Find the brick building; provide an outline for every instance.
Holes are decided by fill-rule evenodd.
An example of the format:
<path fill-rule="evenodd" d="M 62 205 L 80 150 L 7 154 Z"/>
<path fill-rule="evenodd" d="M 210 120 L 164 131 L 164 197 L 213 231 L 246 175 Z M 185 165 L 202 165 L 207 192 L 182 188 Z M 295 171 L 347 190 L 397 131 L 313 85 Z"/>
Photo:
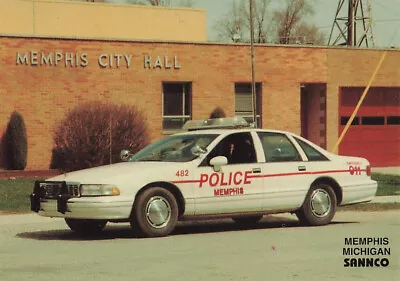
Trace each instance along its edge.
<path fill-rule="evenodd" d="M 82 102 L 98 100 L 106 102 L 135 104 L 145 112 L 153 140 L 176 131 L 186 119 L 205 119 L 216 106 L 221 106 L 228 115 L 252 116 L 251 105 L 251 81 L 250 48 L 245 44 L 218 44 L 214 43 L 174 41 L 80 38 L 53 38 L 43 35 L 30 36 L 4 33 L 0 37 L 0 137 L 4 132 L 11 113 L 15 110 L 19 111 L 24 117 L 28 133 L 28 169 L 48 169 L 52 155 L 54 128 L 70 109 Z M 261 127 L 288 130 L 302 135 L 329 150 L 333 148 L 360 95 L 367 84 L 384 50 L 351 49 L 307 46 L 280 46 L 256 45 L 255 50 L 255 70 L 258 107 L 258 120 Z M 388 50 L 387 56 L 359 113 L 339 149 L 339 153 L 366 157 L 376 166 L 399 166 L 400 158 L 400 50 Z"/>

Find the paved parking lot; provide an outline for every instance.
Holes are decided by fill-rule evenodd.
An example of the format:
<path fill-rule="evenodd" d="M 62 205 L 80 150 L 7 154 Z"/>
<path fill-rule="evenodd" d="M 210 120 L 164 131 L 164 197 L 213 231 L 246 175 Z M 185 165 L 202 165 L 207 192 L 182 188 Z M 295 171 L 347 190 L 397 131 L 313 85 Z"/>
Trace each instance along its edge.
<path fill-rule="evenodd" d="M 77 236 L 67 229 L 63 220 L 44 218 L 33 214 L 0 216 L 0 280 L 94 280 L 98 281 L 109 280 L 283 280 L 398 280 L 400 265 L 400 229 L 399 211 L 385 212 L 338 212 L 332 224 L 322 227 L 300 227 L 293 215 L 266 216 L 257 227 L 250 229 L 240 229 L 229 220 L 198 222 L 180 224 L 174 234 L 168 237 L 153 239 L 133 239 L 128 224 L 115 225 L 110 224 L 100 236 L 84 239 Z M 359 237 L 364 238 L 388 238 L 389 244 L 384 246 L 368 246 L 389 248 L 391 252 L 387 257 L 390 262 L 388 267 L 360 268 L 345 268 L 343 250 L 346 239 Z"/>

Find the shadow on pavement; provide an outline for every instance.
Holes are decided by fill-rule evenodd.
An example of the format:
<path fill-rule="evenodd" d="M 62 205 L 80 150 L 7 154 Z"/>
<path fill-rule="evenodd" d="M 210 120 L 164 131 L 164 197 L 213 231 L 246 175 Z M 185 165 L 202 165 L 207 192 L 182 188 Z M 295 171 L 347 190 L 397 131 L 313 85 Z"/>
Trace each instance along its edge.
<path fill-rule="evenodd" d="M 182 222 L 179 221 L 175 229 L 170 235 L 171 236 L 202 234 L 220 233 L 224 232 L 243 231 L 250 231 L 266 229 L 297 228 L 310 228 L 310 226 L 302 226 L 297 219 L 278 218 L 273 216 L 266 216 L 258 223 L 254 225 L 242 226 L 235 223 L 230 219 L 223 219 L 205 220 Z M 116 239 L 127 239 L 138 238 L 134 236 L 129 224 L 108 224 L 104 230 L 98 234 L 87 236 L 83 236 L 75 233 L 68 229 L 30 232 L 25 232 L 17 234 L 16 237 L 25 239 L 42 240 L 53 240 L 76 241 L 92 241 Z M 326 226 L 318 226 L 317 228 L 338 225 L 358 223 L 359 222 L 345 222 L 335 221 Z"/>

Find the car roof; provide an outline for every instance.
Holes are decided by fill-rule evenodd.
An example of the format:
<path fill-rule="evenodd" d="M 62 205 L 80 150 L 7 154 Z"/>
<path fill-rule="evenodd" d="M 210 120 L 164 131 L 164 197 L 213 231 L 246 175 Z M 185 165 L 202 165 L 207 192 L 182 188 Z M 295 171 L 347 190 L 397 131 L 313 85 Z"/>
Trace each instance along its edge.
<path fill-rule="evenodd" d="M 292 135 L 292 133 L 286 131 L 269 129 L 246 128 L 241 128 L 239 129 L 205 129 L 189 131 L 182 132 L 175 134 L 178 135 L 186 135 L 209 134 L 228 135 L 233 133 L 244 132 L 262 132 L 277 133 L 288 134 Z"/>

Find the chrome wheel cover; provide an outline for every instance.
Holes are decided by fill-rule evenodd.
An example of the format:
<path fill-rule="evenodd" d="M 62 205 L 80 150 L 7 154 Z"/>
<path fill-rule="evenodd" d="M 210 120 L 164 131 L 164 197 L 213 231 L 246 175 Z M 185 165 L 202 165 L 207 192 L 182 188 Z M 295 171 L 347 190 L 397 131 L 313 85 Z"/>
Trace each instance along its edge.
<path fill-rule="evenodd" d="M 150 198 L 146 205 L 146 218 L 148 223 L 154 228 L 162 228 L 166 226 L 169 222 L 171 218 L 171 214 L 172 212 L 171 207 L 169 203 L 164 197 L 159 196 L 155 196 Z"/>
<path fill-rule="evenodd" d="M 314 216 L 319 217 L 325 217 L 330 212 L 331 208 L 331 199 L 329 194 L 326 190 L 322 189 L 315 189 L 311 195 L 311 199 L 310 202 L 311 206 L 311 210 Z"/>

